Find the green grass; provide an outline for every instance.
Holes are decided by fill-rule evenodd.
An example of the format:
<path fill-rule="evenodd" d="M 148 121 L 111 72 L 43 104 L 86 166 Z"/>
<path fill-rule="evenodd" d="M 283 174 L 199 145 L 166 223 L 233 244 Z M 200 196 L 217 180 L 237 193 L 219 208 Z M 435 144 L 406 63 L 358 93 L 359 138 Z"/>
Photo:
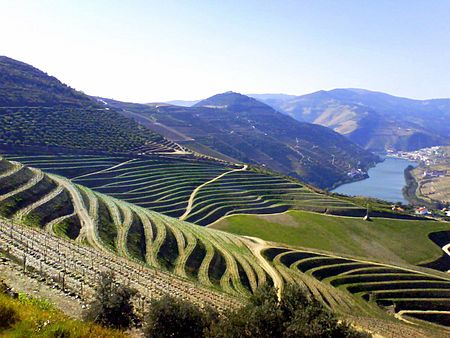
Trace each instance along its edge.
<path fill-rule="evenodd" d="M 18 299 L 13 299 L 6 295 L 0 293 L 0 316 L 2 316 L 2 322 L 0 326 L 0 336 L 5 338 L 8 337 L 112 337 L 126 337 L 126 335 L 118 331 L 107 329 L 97 325 L 76 320 L 69 318 L 58 310 L 54 308 L 52 304 L 45 300 L 37 298 L 30 298 L 25 295 L 21 294 Z M 8 312 L 8 316 L 4 315 Z"/>
<path fill-rule="evenodd" d="M 370 222 L 357 218 L 328 216 L 304 211 L 291 210 L 286 213 L 275 215 L 235 215 L 222 219 L 211 227 L 242 235 L 254 236 L 267 240 L 284 243 L 291 245 L 319 249 L 337 253 L 362 257 L 378 260 L 385 262 L 418 264 L 439 258 L 442 254 L 441 249 L 428 239 L 428 234 L 437 231 L 448 230 L 449 226 L 445 223 L 430 221 L 397 220 L 377 218 Z"/>

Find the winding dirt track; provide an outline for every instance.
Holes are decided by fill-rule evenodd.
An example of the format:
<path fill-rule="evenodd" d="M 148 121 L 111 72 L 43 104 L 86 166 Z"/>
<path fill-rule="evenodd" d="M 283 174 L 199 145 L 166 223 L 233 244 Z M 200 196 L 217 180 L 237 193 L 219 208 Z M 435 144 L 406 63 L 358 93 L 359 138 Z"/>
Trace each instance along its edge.
<path fill-rule="evenodd" d="M 277 290 L 278 298 L 282 299 L 281 298 L 283 283 L 283 281 L 278 272 L 263 256 L 261 253 L 262 250 L 268 248 L 269 246 L 265 241 L 259 238 L 254 237 L 244 236 L 243 241 L 248 247 L 259 261 L 262 267 L 271 277 L 273 281 L 274 286 Z"/>
<path fill-rule="evenodd" d="M 71 180 L 76 180 L 82 178 L 98 174 L 112 170 L 127 164 L 136 160 L 137 159 L 132 159 L 120 163 L 111 167 L 110 167 L 97 171 L 82 175 L 75 177 Z"/>
<path fill-rule="evenodd" d="M 100 251 L 107 251 L 99 241 L 96 235 L 95 229 L 95 225 L 90 217 L 82 199 L 80 195 L 75 186 L 68 180 L 58 176 L 54 175 L 48 175 L 55 181 L 62 186 L 70 193 L 74 208 L 75 213 L 78 215 L 81 225 L 81 229 L 79 239 L 82 239 L 84 235 L 89 243 L 95 248 Z"/>
<path fill-rule="evenodd" d="M 194 202 L 195 197 L 200 189 L 201 189 L 205 186 L 218 180 L 226 175 L 234 172 L 243 171 L 247 170 L 248 166 L 249 165 L 244 165 L 242 168 L 236 169 L 223 173 L 212 179 L 198 186 L 198 187 L 193 190 L 188 201 L 188 204 L 184 213 L 184 214 L 179 217 L 180 220 L 185 220 L 190 213 L 192 209 Z"/>
<path fill-rule="evenodd" d="M 413 314 L 441 314 L 450 315 L 450 311 L 429 310 L 428 310 L 401 310 L 394 314 L 396 318 L 400 320 L 409 324 L 416 325 L 418 324 L 413 321 L 411 321 L 403 317 L 404 315 Z"/>

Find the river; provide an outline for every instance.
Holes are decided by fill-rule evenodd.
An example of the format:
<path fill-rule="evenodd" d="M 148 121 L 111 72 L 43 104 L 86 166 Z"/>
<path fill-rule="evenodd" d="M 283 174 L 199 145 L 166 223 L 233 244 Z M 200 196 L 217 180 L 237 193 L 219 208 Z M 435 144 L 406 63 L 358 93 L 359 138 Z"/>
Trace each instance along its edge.
<path fill-rule="evenodd" d="M 368 171 L 369 178 L 363 180 L 342 185 L 331 191 L 337 193 L 354 196 L 364 196 L 377 198 L 392 202 L 401 202 L 405 204 L 408 204 L 403 195 L 402 189 L 405 185 L 404 171 L 407 166 L 412 165 L 416 167 L 417 163 L 406 160 L 397 158 L 387 157 L 384 161 L 379 163 Z"/>

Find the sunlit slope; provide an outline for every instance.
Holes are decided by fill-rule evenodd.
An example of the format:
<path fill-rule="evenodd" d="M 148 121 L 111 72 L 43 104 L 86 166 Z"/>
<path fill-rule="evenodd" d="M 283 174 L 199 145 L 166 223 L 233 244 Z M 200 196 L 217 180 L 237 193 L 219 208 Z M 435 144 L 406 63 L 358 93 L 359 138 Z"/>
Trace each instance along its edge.
<path fill-rule="evenodd" d="M 35 227 L 44 228 L 51 233 L 80 242 L 87 242 L 99 250 L 109 250 L 120 256 L 171 272 L 181 277 L 193 279 L 206 286 L 215 287 L 230 293 L 245 295 L 253 291 L 260 285 L 273 282 L 241 239 L 237 236 L 203 228 L 94 192 L 87 188 L 73 184 L 61 176 L 45 175 L 39 170 L 24 166 L 20 163 L 1 160 L 0 165 L 0 212 L 2 216 Z"/>
<path fill-rule="evenodd" d="M 243 237 L 208 228 L 197 226 L 93 191 L 83 186 L 74 184 L 67 179 L 2 159 L 0 163 L 0 216 L 32 227 L 44 229 L 49 233 L 72 240 L 81 244 L 85 243 L 102 252 L 108 252 L 159 271 L 164 271 L 177 278 L 196 282 L 203 287 L 221 291 L 228 295 L 245 299 L 260 285 L 268 283 L 280 289 L 287 283 L 298 283 L 329 307 L 341 313 L 351 313 L 357 310 L 368 317 L 376 312 L 371 304 L 395 304 L 394 309 L 399 317 L 406 315 L 418 317 L 445 325 L 449 311 L 448 304 L 450 285 L 450 278 L 444 274 L 404 264 L 400 266 L 349 257 L 295 249 L 254 238 Z M 341 278 L 341 273 L 350 271 L 359 278 L 355 267 L 371 270 L 361 272 L 362 278 L 357 280 Z M 378 271 L 374 280 L 368 277 L 373 269 Z"/>
<path fill-rule="evenodd" d="M 395 311 L 396 317 L 404 319 L 405 315 L 411 317 L 424 320 L 446 326 L 450 326 L 450 277 L 443 274 L 439 276 L 409 268 L 386 264 L 376 263 L 369 261 L 354 259 L 343 256 L 322 254 L 318 252 L 306 250 L 295 250 L 284 247 L 273 247 L 265 250 L 263 254 L 279 271 L 287 276 L 293 271 L 303 276 L 307 276 L 333 286 L 338 289 L 346 291 L 364 300 Z M 324 302 L 329 302 L 333 299 L 320 293 L 316 297 L 322 297 Z"/>
<path fill-rule="evenodd" d="M 443 244 L 439 246 L 429 239 L 430 234 L 447 231 L 450 235 L 450 227 L 448 223 L 426 220 L 407 220 L 380 218 L 374 217 L 370 223 L 359 217 L 338 217 L 303 211 L 291 210 L 285 213 L 274 215 L 235 215 L 222 219 L 211 226 L 214 228 L 230 232 L 235 234 L 256 236 L 263 239 L 295 246 L 308 247 L 335 253 L 360 257 L 386 262 L 402 264 L 406 263 L 420 265 L 437 259 L 444 254 L 441 248 Z"/>
<path fill-rule="evenodd" d="M 280 175 L 229 163 L 186 156 L 149 156 L 127 157 L 115 156 L 39 155 L 29 155 L 9 153 L 7 158 L 53 173 L 64 176 L 95 191 L 156 211 L 201 225 L 208 225 L 227 215 L 243 213 L 258 214 L 270 214 L 282 212 L 291 209 L 298 209 L 335 214 L 356 215 L 363 215 L 365 210 L 355 204 L 314 191 L 297 181 Z"/>

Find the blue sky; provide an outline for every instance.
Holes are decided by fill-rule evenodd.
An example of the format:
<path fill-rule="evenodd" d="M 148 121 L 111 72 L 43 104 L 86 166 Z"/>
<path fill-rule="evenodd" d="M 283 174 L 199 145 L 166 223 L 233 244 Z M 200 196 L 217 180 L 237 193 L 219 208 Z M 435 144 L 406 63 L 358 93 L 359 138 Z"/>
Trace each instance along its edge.
<path fill-rule="evenodd" d="M 29 63 L 55 76 L 72 86 L 89 94 L 122 100 L 145 102 L 179 99 L 197 99 L 230 90 L 246 93 L 274 93 L 303 94 L 317 90 L 341 87 L 360 87 L 413 98 L 450 97 L 450 1 L 416 0 L 377 1 L 367 0 L 312 0 L 282 1 L 247 0 L 109 1 L 48 1 L 0 0 L 0 53 Z"/>

